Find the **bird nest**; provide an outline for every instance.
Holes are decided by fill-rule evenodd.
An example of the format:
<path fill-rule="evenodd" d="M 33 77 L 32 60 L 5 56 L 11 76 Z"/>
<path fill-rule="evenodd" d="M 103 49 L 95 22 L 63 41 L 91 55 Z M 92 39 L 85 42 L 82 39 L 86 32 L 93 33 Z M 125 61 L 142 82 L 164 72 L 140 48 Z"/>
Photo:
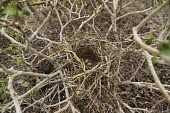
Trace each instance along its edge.
<path fill-rule="evenodd" d="M 81 44 L 77 47 L 75 51 L 78 57 L 83 61 L 84 61 L 86 67 L 90 67 L 95 65 L 101 61 L 100 54 L 98 49 L 98 45 L 92 44 L 88 44 L 85 43 Z"/>

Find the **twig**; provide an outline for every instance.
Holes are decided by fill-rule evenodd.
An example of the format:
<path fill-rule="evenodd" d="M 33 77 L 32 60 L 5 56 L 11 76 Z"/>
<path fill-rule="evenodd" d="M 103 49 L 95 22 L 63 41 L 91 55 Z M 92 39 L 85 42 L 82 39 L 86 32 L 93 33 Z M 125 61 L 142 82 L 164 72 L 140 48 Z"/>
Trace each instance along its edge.
<path fill-rule="evenodd" d="M 121 16 L 116 18 L 116 20 L 120 20 L 120 19 L 133 14 L 137 14 L 144 13 L 152 9 L 153 8 L 149 8 L 141 11 L 137 11 L 131 12 Z"/>
<path fill-rule="evenodd" d="M 162 93 L 168 102 L 169 104 L 170 102 L 170 97 L 168 93 L 167 93 L 165 88 L 164 88 L 157 75 L 154 68 L 153 63 L 152 63 L 150 54 L 146 51 L 144 51 L 144 54 L 147 60 L 148 64 L 150 70 L 154 80 L 156 84 L 159 88 Z"/>
<path fill-rule="evenodd" d="M 37 84 L 32 88 L 25 93 L 19 96 L 18 95 L 18 100 L 20 100 L 24 98 L 30 94 L 34 89 L 41 86 L 46 82 L 50 79 L 48 78 L 51 78 L 55 76 L 56 76 L 56 75 L 61 73 L 61 70 L 57 70 L 59 71 L 53 73 L 49 75 L 46 76 L 50 76 L 49 77 L 43 80 L 39 83 Z M 5 113 L 6 109 L 10 107 L 8 106 L 10 106 L 14 103 L 12 102 L 8 103 L 2 110 L 2 113 Z M 22 75 L 20 72 L 18 76 Z M 12 75 L 15 76 L 16 78 L 16 75 Z M 14 79 L 13 77 L 12 79 Z M 18 74 L 18 73 L 17 72 L 17 74 Z M 43 73 L 43 75 L 44 75 L 44 74 Z M 12 85 L 12 84 L 11 83 L 11 85 Z"/>
<path fill-rule="evenodd" d="M 159 6 L 159 7 L 154 10 L 143 20 L 135 27 L 134 27 L 132 31 L 133 31 L 134 39 L 141 47 L 148 51 L 157 55 L 160 55 L 160 51 L 159 50 L 152 47 L 144 43 L 139 36 L 137 32 L 138 32 L 138 30 L 144 26 L 150 19 L 162 9 L 168 5 L 168 1 L 165 2 Z"/>
<path fill-rule="evenodd" d="M 135 27 L 133 29 L 134 40 L 144 49 L 145 49 L 144 52 L 144 54 L 147 60 L 148 64 L 150 70 L 154 80 L 157 85 L 164 96 L 168 102 L 169 104 L 170 102 L 170 98 L 169 94 L 168 94 L 163 86 L 160 81 L 155 71 L 153 64 L 151 60 L 151 57 L 149 53 L 148 52 L 148 51 L 155 54 L 157 55 L 161 55 L 160 51 L 159 50 L 152 47 L 144 43 L 139 36 L 137 32 L 138 32 L 138 30 L 144 26 L 150 19 L 162 9 L 168 5 L 169 1 L 166 1 L 157 8 L 154 10 L 143 20 Z M 164 59 L 167 57 L 165 56 L 160 56 Z M 146 49 L 147 51 L 145 51 Z"/>
<path fill-rule="evenodd" d="M 0 30 L 1 33 L 6 37 L 13 43 L 17 44 L 19 47 L 23 48 L 27 48 L 27 46 L 23 44 L 22 44 L 11 37 L 7 34 L 5 32 L 3 28 L 2 30 Z M 41 53 L 29 46 L 28 49 L 40 56 L 41 56 L 47 59 L 52 60 L 49 56 L 47 56 L 42 53 Z"/>
<path fill-rule="evenodd" d="M 47 16 L 46 18 L 42 23 L 35 31 L 31 36 L 29 39 L 30 41 L 33 40 L 33 39 L 37 34 L 40 30 L 45 24 L 49 19 L 51 15 L 52 11 L 50 11 Z"/>

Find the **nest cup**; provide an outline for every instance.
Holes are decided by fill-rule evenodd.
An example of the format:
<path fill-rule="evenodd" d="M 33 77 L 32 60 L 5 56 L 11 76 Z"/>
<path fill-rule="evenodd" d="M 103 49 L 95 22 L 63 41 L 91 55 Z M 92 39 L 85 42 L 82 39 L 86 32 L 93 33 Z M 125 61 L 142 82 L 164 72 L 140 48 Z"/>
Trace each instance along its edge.
<path fill-rule="evenodd" d="M 84 43 L 86 44 L 81 44 L 77 47 L 75 51 L 78 57 L 82 60 L 83 60 L 86 66 L 93 66 L 97 64 L 97 63 L 101 61 L 100 56 L 100 54 L 98 52 L 98 46 L 93 44 L 89 45 L 91 44 L 88 44 Z"/>

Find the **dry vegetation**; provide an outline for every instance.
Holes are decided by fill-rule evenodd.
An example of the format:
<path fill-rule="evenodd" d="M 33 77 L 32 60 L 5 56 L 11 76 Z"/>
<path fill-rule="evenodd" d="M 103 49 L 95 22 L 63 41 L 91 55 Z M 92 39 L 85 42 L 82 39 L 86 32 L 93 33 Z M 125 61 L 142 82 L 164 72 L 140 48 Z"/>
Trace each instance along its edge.
<path fill-rule="evenodd" d="M 4 13 L 0 18 L 0 74 L 1 80 L 8 80 L 8 82 L 0 82 L 1 89 L 3 85 L 3 90 L 0 94 L 1 110 L 2 113 L 77 113 L 168 113 L 170 112 L 168 103 L 155 83 L 149 69 L 147 61 L 140 46 L 134 41 L 133 36 L 132 28 L 138 25 L 149 13 L 162 4 L 161 0 L 155 0 L 154 8 L 151 0 L 119 0 L 118 5 L 116 0 L 48 0 L 32 1 L 27 0 L 24 2 L 19 1 L 19 10 L 31 12 L 29 16 L 22 16 L 18 18 Z M 162 29 L 156 32 L 151 32 L 161 28 L 167 25 L 169 8 L 165 7 L 164 9 L 150 20 L 147 23 L 139 32 L 144 40 L 145 35 L 152 35 L 157 38 L 151 46 L 155 48 L 167 39 L 168 35 L 166 35 L 167 29 Z M 170 92 L 170 66 L 158 62 L 153 64 L 157 74 L 162 84 L 168 93 Z M 23 83 L 30 83 L 27 85 L 23 87 Z"/>

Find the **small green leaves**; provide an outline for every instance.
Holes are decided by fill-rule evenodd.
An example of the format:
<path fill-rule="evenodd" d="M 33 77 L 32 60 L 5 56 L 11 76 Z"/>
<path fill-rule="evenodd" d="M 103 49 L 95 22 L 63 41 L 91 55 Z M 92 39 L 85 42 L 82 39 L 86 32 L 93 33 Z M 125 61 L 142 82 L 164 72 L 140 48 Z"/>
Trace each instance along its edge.
<path fill-rule="evenodd" d="M 87 2 L 82 3 L 86 6 L 88 5 Z"/>
<path fill-rule="evenodd" d="M 9 33 L 10 35 L 16 39 L 19 39 L 21 37 L 21 33 L 19 33 L 10 29 L 6 28 L 5 27 L 5 32 Z"/>
<path fill-rule="evenodd" d="M 5 78 L 1 78 L 0 81 L 0 94 L 1 94 L 5 91 L 7 87 L 5 83 L 9 81 Z"/>
<path fill-rule="evenodd" d="M 25 82 L 20 86 L 27 88 L 29 86 L 29 82 Z"/>
<path fill-rule="evenodd" d="M 7 7 L 6 5 L 3 11 L 4 14 L 8 14 L 13 16 L 17 16 L 17 17 L 21 16 L 22 12 L 18 10 L 17 6 L 18 2 L 18 0 L 12 0 L 8 3 Z"/>
<path fill-rule="evenodd" d="M 15 32 L 11 35 L 14 35 L 14 38 L 19 39 L 21 34 L 17 32 Z"/>
<path fill-rule="evenodd" d="M 39 88 L 35 88 L 33 91 L 33 93 L 39 93 Z"/>
<path fill-rule="evenodd" d="M 157 56 L 155 54 L 151 59 L 153 63 L 156 63 L 157 61 Z"/>
<path fill-rule="evenodd" d="M 165 50 L 161 50 L 161 53 L 165 55 L 166 56 L 170 56 L 170 49 L 163 49 Z"/>
<path fill-rule="evenodd" d="M 10 6 L 6 6 L 3 12 L 5 14 L 13 15 L 17 15 L 17 10 L 14 8 Z"/>
<path fill-rule="evenodd" d="M 22 66 L 26 64 L 22 59 L 17 59 L 17 62 L 15 62 L 19 65 L 17 66 Z"/>
<path fill-rule="evenodd" d="M 66 36 L 62 38 L 64 38 L 64 40 L 70 39 L 68 38 L 70 37 Z"/>
<path fill-rule="evenodd" d="M 9 81 L 8 80 L 4 78 L 1 78 L 0 81 L 0 83 L 4 83 Z"/>
<path fill-rule="evenodd" d="M 23 14 L 29 16 L 30 14 L 30 12 L 28 11 L 23 11 Z"/>
<path fill-rule="evenodd" d="M 41 2 L 41 0 L 34 0 L 34 2 Z"/>
<path fill-rule="evenodd" d="M 151 45 L 156 38 L 155 37 L 151 35 L 147 35 L 146 37 L 145 35 L 146 42 L 145 43 L 149 45 Z"/>
<path fill-rule="evenodd" d="M 1 95 L 4 91 L 4 88 L 0 88 L 0 93 Z"/>
<path fill-rule="evenodd" d="M 22 11 L 24 12 L 20 11 L 19 12 L 18 5 L 18 0 L 11 0 L 9 4 L 8 2 L 8 5 L 3 8 L 3 14 L 7 14 L 17 17 L 21 17 L 19 16 L 25 15 L 29 16 L 30 14 L 30 12 L 28 11 Z"/>
<path fill-rule="evenodd" d="M 158 49 L 160 50 L 161 54 L 162 54 L 166 56 L 170 56 L 170 41 L 168 41 L 168 42 L 161 45 Z"/>
<path fill-rule="evenodd" d="M 14 53 L 16 49 L 17 49 L 16 44 L 9 44 L 9 47 L 6 49 Z"/>
<path fill-rule="evenodd" d="M 153 37 L 151 35 L 147 35 L 146 34 L 145 39 L 151 39 Z"/>
<path fill-rule="evenodd" d="M 146 44 L 150 45 L 154 42 L 151 41 L 154 39 L 147 39 L 146 42 Z"/>
<path fill-rule="evenodd" d="M 86 31 L 84 36 L 86 37 L 89 36 L 90 33 L 87 31 Z"/>
<path fill-rule="evenodd" d="M 11 4 L 12 2 L 14 4 L 15 2 L 15 4 L 18 3 L 18 0 L 11 0 Z"/>
<path fill-rule="evenodd" d="M 6 100 L 0 100 L 3 102 L 0 102 L 0 105 L 1 107 L 5 105 L 4 104 L 8 101 Z"/>
<path fill-rule="evenodd" d="M 64 16 L 66 16 L 64 12 L 63 11 L 61 17 L 64 18 L 66 17 Z"/>
<path fill-rule="evenodd" d="M 19 67 L 20 66 L 26 65 L 26 64 L 20 55 L 16 55 L 17 59 L 17 61 L 12 63 L 16 63 Z"/>

